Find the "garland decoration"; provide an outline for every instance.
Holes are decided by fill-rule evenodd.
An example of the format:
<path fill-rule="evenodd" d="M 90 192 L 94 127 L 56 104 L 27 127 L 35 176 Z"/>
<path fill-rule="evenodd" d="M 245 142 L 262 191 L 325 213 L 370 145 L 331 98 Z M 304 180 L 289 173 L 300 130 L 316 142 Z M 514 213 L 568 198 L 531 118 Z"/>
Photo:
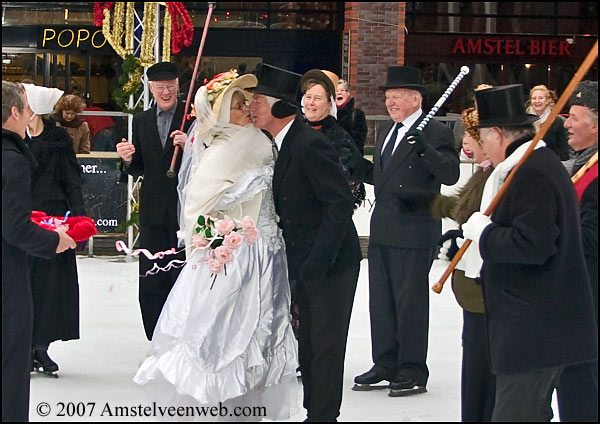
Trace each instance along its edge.
<path fill-rule="evenodd" d="M 112 96 L 116 103 L 122 108 L 124 112 L 134 114 L 142 111 L 143 107 L 140 103 L 133 109 L 129 109 L 129 99 L 131 95 L 137 96 L 141 95 L 142 90 L 142 86 L 141 82 L 143 74 L 143 67 L 139 59 L 128 53 L 124 59 L 122 68 L 123 70 L 119 79 L 119 87 L 112 92 Z"/>

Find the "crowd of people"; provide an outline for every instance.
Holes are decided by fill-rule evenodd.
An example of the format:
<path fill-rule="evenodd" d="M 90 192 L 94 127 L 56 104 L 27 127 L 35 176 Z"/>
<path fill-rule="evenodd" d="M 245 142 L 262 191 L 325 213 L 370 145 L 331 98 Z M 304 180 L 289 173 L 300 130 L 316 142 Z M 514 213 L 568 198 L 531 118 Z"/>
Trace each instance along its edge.
<path fill-rule="evenodd" d="M 540 124 L 550 117 L 557 96 L 543 85 L 534 87 L 526 104 L 522 85 L 477 87 L 473 106 L 461 113 L 461 151 L 476 163 L 476 171 L 455 196 L 440 196 L 440 185 L 454 185 L 459 179 L 460 157 L 451 128 L 435 120 L 417 130 L 427 111 L 422 110 L 425 89 L 419 68 L 391 65 L 380 87 L 390 119 L 380 127 L 371 160 L 364 156 L 367 128 L 365 115 L 356 105 L 347 82 L 328 70 L 313 69 L 302 75 L 263 63 L 254 74 L 239 75 L 235 70 L 219 74 L 196 91 L 193 120 L 185 120 L 176 66 L 162 61 L 146 71 L 155 106 L 134 116 L 132 142 L 124 139 L 116 145 L 124 173 L 144 177 L 140 195 L 140 247 L 151 252 L 177 252 L 157 260 L 139 256 L 139 304 L 149 348 L 134 378 L 156 402 L 167 405 L 265 405 L 268 419 L 285 420 L 298 411 L 299 370 L 307 421 L 336 421 L 341 411 L 346 343 L 362 256 L 352 215 L 365 196 L 364 184 L 373 185 L 376 201 L 371 218 L 368 256 L 372 367 L 354 378 L 356 391 L 387 390 L 390 397 L 413 396 L 428 392 L 429 272 L 435 258 L 450 260 L 467 239 L 473 242 L 452 275 L 452 289 L 463 312 L 461 406 L 463 421 L 550 421 L 552 392 L 556 391 L 562 421 L 597 421 L 597 274 L 598 250 L 597 149 L 598 133 L 597 82 L 580 82 L 570 100 L 568 118 L 557 117 L 524 165 L 518 166 Z M 85 215 L 76 153 L 89 153 L 89 127 L 76 116 L 83 110 L 82 100 L 52 88 L 3 82 L 3 421 L 28 420 L 29 371 L 55 374 L 59 366 L 47 355 L 50 342 L 79 338 L 79 306 L 75 243 L 61 228 L 54 232 L 37 227 L 30 219 L 32 209 L 56 216 Z M 510 173 L 513 178 L 491 216 L 484 214 Z M 182 150 L 175 179 L 166 175 L 176 147 Z M 459 226 L 442 234 L 441 218 L 452 218 Z"/>

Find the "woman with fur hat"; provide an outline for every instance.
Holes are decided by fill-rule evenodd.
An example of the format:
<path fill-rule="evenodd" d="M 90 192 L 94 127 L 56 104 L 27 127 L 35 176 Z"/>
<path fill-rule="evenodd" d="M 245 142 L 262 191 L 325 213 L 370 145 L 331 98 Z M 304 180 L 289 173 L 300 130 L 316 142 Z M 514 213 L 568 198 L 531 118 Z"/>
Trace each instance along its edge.
<path fill-rule="evenodd" d="M 240 77 L 234 70 L 219 75 L 198 90 L 194 103 L 197 125 L 191 144 L 192 155 L 180 176 L 180 193 L 184 195 L 179 235 L 186 243 L 187 262 L 180 274 L 164 306 L 152 338 L 154 354 L 143 363 L 133 380 L 148 389 L 154 398 L 168 405 L 215 405 L 222 401 L 227 408 L 251 405 L 264 406 L 270 419 L 286 419 L 296 412 L 298 383 L 296 378 L 297 348 L 289 320 L 290 292 L 281 232 L 276 223 L 271 185 L 274 162 L 271 142 L 261 131 L 253 127 L 247 104 L 252 95 L 244 90 L 257 84 L 256 76 L 248 74 Z M 230 221 L 245 229 L 253 222 L 257 231 L 252 244 L 244 242 L 235 250 L 222 270 L 213 267 L 212 248 L 206 248 L 209 236 L 197 230 L 207 217 L 217 221 Z"/>
<path fill-rule="evenodd" d="M 495 376 L 491 373 L 487 360 L 483 297 L 480 283 L 474 279 L 465 276 L 464 264 L 459 263 L 452 277 L 452 288 L 458 303 L 463 309 L 463 327 L 462 340 L 463 354 L 461 382 L 461 422 L 489 422 L 493 411 L 495 395 Z M 476 108 L 468 108 L 461 113 L 461 121 L 465 130 L 463 138 L 463 148 L 472 154 L 472 158 L 478 165 L 477 170 L 456 196 L 438 196 L 432 205 L 434 219 L 451 218 L 461 225 L 475 212 L 479 210 L 485 182 L 493 170 L 491 163 L 483 151 L 478 129 L 474 128 L 478 123 L 478 114 Z M 439 243 L 441 245 L 439 258 L 443 260 L 452 260 L 459 247 L 456 241 L 463 242 L 461 229 L 452 229 L 441 236 Z"/>
<path fill-rule="evenodd" d="M 55 88 L 42 87 L 31 84 L 23 84 L 32 110 L 34 114 L 28 126 L 26 141 L 38 163 L 37 168 L 33 169 L 31 183 L 33 210 L 43 211 L 47 216 L 65 216 L 69 211 L 72 216 L 84 216 L 85 211 L 81 188 L 80 168 L 73 149 L 71 138 L 65 129 L 58 127 L 51 121 L 42 116 L 50 114 L 63 92 Z M 52 259 L 31 257 L 29 262 L 34 310 L 32 346 L 33 350 L 33 368 L 54 376 L 59 367 L 48 355 L 48 347 L 53 341 L 79 339 L 79 290 L 75 250 L 68 250 Z"/>

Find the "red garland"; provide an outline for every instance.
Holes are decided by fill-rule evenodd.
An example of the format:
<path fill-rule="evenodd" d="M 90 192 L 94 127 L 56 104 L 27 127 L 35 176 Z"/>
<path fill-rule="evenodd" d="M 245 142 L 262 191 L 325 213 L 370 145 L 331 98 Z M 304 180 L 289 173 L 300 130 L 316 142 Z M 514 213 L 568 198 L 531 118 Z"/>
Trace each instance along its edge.
<path fill-rule="evenodd" d="M 187 47 L 191 45 L 193 38 L 194 28 L 189 14 L 182 2 L 166 2 L 167 7 L 171 16 L 172 25 L 171 46 L 171 50 L 173 54 L 179 53 L 184 46 Z M 181 16 L 182 23 L 181 27 L 177 16 Z"/>
<path fill-rule="evenodd" d="M 104 9 L 108 9 L 110 11 L 114 5 L 114 2 L 94 2 L 94 25 L 98 27 L 103 25 L 102 24 L 104 19 L 104 15 L 103 13 Z"/>

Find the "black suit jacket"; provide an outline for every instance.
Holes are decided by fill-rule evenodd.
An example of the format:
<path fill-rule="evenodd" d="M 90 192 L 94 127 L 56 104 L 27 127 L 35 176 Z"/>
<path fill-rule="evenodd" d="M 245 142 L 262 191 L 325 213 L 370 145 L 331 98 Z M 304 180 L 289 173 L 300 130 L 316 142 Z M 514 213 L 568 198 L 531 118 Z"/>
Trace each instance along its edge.
<path fill-rule="evenodd" d="M 328 275 L 339 274 L 360 261 L 361 256 L 357 233 L 352 220 L 353 208 L 353 199 L 337 155 L 328 139 L 322 134 L 303 123 L 301 117 L 296 117 L 283 141 L 274 170 L 273 185 L 275 205 L 286 244 L 290 279 L 299 279 L 299 271 L 306 260 L 310 259 L 328 267 Z"/>
<path fill-rule="evenodd" d="M 168 138 L 163 149 L 159 136 L 156 115 L 156 104 L 153 107 L 133 117 L 133 135 L 132 140 L 136 150 L 131 162 L 126 168 L 128 173 L 136 177 L 142 175 L 144 179 L 140 191 L 140 206 L 139 210 L 140 226 L 178 226 L 178 215 L 177 211 L 178 199 L 177 191 L 178 177 L 170 178 L 165 175 L 169 168 L 174 149 L 172 139 Z M 179 101 L 174 115 L 169 133 L 180 128 L 184 110 L 184 103 Z M 191 122 L 187 122 L 183 131 L 187 131 Z M 177 165 L 178 169 L 182 155 L 180 153 Z"/>
<path fill-rule="evenodd" d="M 431 213 L 431 203 L 440 190 L 441 184 L 451 185 L 457 182 L 459 177 L 459 158 L 453 146 L 454 140 L 452 131 L 445 125 L 432 119 L 423 131 L 427 140 L 426 152 L 422 156 L 418 156 L 412 145 L 404 138 L 397 147 L 385 171 L 382 170 L 380 161 L 383 142 L 395 123 L 391 119 L 381 126 L 375 146 L 373 164 L 365 159 L 359 168 L 355 172 L 367 182 L 374 185 L 376 203 L 372 214 L 370 228 L 370 242 L 390 246 L 405 248 L 430 249 L 435 247 L 441 233 L 441 221 L 433 219 Z M 423 114 L 409 130 L 416 128 L 426 114 Z"/>

